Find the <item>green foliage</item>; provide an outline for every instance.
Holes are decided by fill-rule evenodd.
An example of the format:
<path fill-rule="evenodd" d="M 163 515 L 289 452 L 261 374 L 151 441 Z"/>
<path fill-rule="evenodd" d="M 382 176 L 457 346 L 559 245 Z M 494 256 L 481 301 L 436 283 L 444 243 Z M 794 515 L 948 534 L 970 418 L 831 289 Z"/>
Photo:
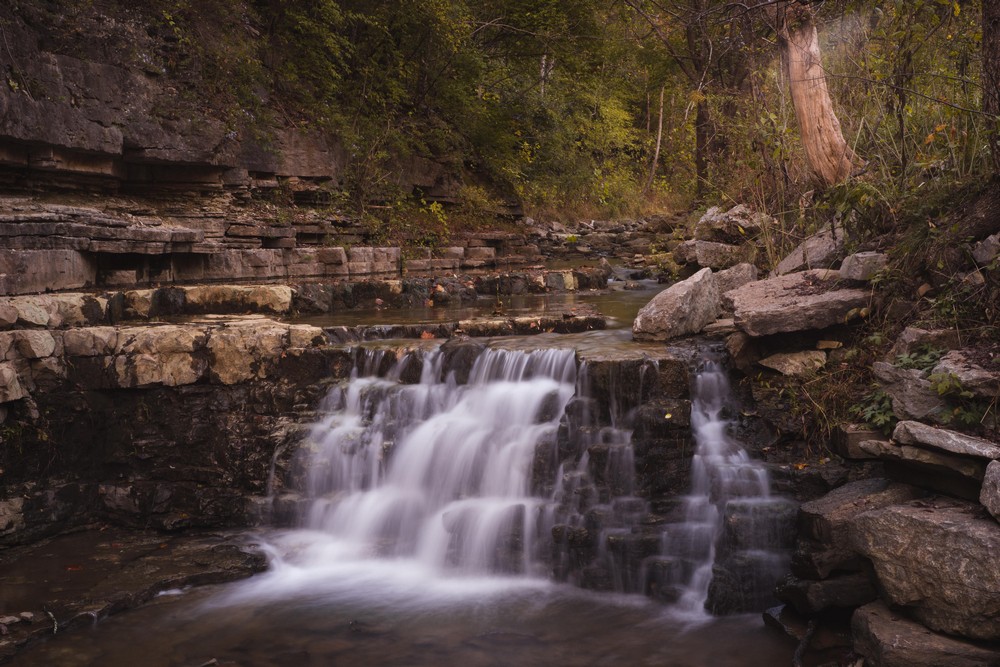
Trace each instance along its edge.
<path fill-rule="evenodd" d="M 891 397 L 883 390 L 879 388 L 866 395 L 861 402 L 851 407 L 848 412 L 872 427 L 880 430 L 886 435 L 890 435 L 898 419 L 893 412 Z"/>
<path fill-rule="evenodd" d="M 896 356 L 895 365 L 900 368 L 907 369 L 917 369 L 923 372 L 931 370 L 945 354 L 946 350 L 929 347 L 922 345 L 910 352 Z"/>
<path fill-rule="evenodd" d="M 934 391 L 939 395 L 948 399 L 948 408 L 938 416 L 944 424 L 954 423 L 966 427 L 977 427 L 984 421 L 990 406 L 986 401 L 978 400 L 974 392 L 968 390 L 957 376 L 951 373 L 942 372 L 930 374 L 928 378 Z"/>

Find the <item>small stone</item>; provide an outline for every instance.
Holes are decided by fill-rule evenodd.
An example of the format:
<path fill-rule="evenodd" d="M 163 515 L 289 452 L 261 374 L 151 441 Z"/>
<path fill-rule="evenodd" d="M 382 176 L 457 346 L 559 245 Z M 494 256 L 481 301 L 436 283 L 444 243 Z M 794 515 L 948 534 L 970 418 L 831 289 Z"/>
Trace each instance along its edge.
<path fill-rule="evenodd" d="M 887 265 L 887 257 L 881 253 L 873 252 L 861 252 L 849 256 L 843 260 L 839 273 L 841 278 L 847 280 L 868 281 Z"/>
<path fill-rule="evenodd" d="M 826 363 L 826 353 L 818 350 L 805 351 L 775 354 L 760 360 L 758 364 L 777 371 L 783 375 L 794 376 L 808 375 L 822 368 Z"/>
<path fill-rule="evenodd" d="M 843 343 L 839 341 L 823 340 L 819 340 L 816 346 L 816 350 L 831 350 L 838 349 L 843 347 Z"/>
<path fill-rule="evenodd" d="M 35 616 L 35 614 L 31 612 L 22 612 L 18 615 L 22 621 L 28 623 L 33 623 Z"/>

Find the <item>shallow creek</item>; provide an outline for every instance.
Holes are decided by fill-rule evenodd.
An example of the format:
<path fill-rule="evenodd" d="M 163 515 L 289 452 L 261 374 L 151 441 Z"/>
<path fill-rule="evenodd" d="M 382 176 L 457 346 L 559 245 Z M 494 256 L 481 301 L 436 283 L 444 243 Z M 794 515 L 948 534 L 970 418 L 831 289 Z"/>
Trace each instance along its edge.
<path fill-rule="evenodd" d="M 425 359 L 422 382 L 400 388 L 390 378 L 357 378 L 327 398 L 326 417 L 313 428 L 307 496 L 313 500 L 299 530 L 264 530 L 253 536 L 272 562 L 269 571 L 244 581 L 219 586 L 167 591 L 143 608 L 63 632 L 20 653 L 12 665 L 138 665 L 368 665 L 372 666 L 507 665 L 659 665 L 675 667 L 751 667 L 790 664 L 793 646 L 764 629 L 759 614 L 713 618 L 702 611 L 703 589 L 696 604 L 663 605 L 639 595 L 594 593 L 550 581 L 544 559 L 534 552 L 549 549 L 552 521 L 559 521 L 558 497 L 540 498 L 530 488 L 531 460 L 537 444 L 555 436 L 560 416 L 574 393 L 576 369 L 572 356 L 551 349 L 632 346 L 626 329 L 563 336 L 547 335 L 495 341 L 465 386 L 434 375 L 434 365 Z M 614 317 L 620 328 L 652 294 L 649 289 L 636 293 L 579 297 Z M 388 313 L 393 322 L 419 322 L 426 313 Z M 547 310 L 571 308 L 576 300 L 549 300 Z M 706 586 L 686 580 L 680 586 Z"/>

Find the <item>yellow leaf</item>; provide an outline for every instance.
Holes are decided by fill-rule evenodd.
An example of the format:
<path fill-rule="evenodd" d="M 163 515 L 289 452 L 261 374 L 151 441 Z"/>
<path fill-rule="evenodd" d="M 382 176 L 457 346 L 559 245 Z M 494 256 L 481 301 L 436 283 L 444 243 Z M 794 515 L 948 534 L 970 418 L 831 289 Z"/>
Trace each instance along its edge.
<path fill-rule="evenodd" d="M 947 124 L 940 124 L 935 127 L 935 132 L 940 132 L 947 128 Z"/>
<path fill-rule="evenodd" d="M 924 141 L 925 145 L 927 145 L 933 143 L 936 134 L 932 133 L 926 137 Z"/>
<path fill-rule="evenodd" d="M 666 413 L 664 418 L 669 420 L 670 419 L 672 418 L 672 414 L 670 413 Z"/>

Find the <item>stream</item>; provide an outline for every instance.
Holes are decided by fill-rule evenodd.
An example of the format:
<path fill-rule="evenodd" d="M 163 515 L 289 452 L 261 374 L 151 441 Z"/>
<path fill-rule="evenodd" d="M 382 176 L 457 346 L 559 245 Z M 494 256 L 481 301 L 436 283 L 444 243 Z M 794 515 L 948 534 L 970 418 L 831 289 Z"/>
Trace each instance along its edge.
<path fill-rule="evenodd" d="M 625 329 L 584 334 L 500 339 L 478 354 L 460 383 L 435 344 L 394 354 L 391 346 L 373 345 L 359 353 L 354 378 L 330 391 L 297 462 L 304 470 L 301 493 L 309 500 L 297 530 L 263 530 L 253 537 L 269 557 L 270 570 L 248 580 L 226 585 L 165 592 L 145 607 L 71 631 L 19 654 L 13 665 L 368 665 L 372 666 L 491 665 L 661 665 L 675 667 L 748 667 L 790 664 L 792 646 L 763 628 L 759 613 L 713 618 L 704 609 L 721 523 L 729 502 L 769 503 L 766 475 L 727 434 L 722 409 L 728 390 L 720 367 L 706 363 L 696 383 L 692 427 L 697 443 L 691 493 L 682 500 L 686 518 L 663 529 L 660 561 L 671 563 L 677 602 L 667 606 L 637 594 L 592 592 L 551 580 L 554 526 L 582 526 L 587 508 L 577 505 L 575 485 L 586 484 L 586 443 L 580 443 L 575 469 L 561 464 L 549 491 L 541 492 L 531 472 L 537 452 L 554 447 L 567 404 L 585 387 L 573 349 L 632 344 Z M 619 493 L 602 506 L 616 519 L 602 535 L 634 533 L 647 511 L 644 500 L 632 496 L 630 430 L 615 422 L 599 432 L 620 467 Z M 419 382 L 402 383 L 399 379 L 410 363 L 420 363 Z M 628 300 L 617 320 L 629 323 L 634 305 Z"/>

